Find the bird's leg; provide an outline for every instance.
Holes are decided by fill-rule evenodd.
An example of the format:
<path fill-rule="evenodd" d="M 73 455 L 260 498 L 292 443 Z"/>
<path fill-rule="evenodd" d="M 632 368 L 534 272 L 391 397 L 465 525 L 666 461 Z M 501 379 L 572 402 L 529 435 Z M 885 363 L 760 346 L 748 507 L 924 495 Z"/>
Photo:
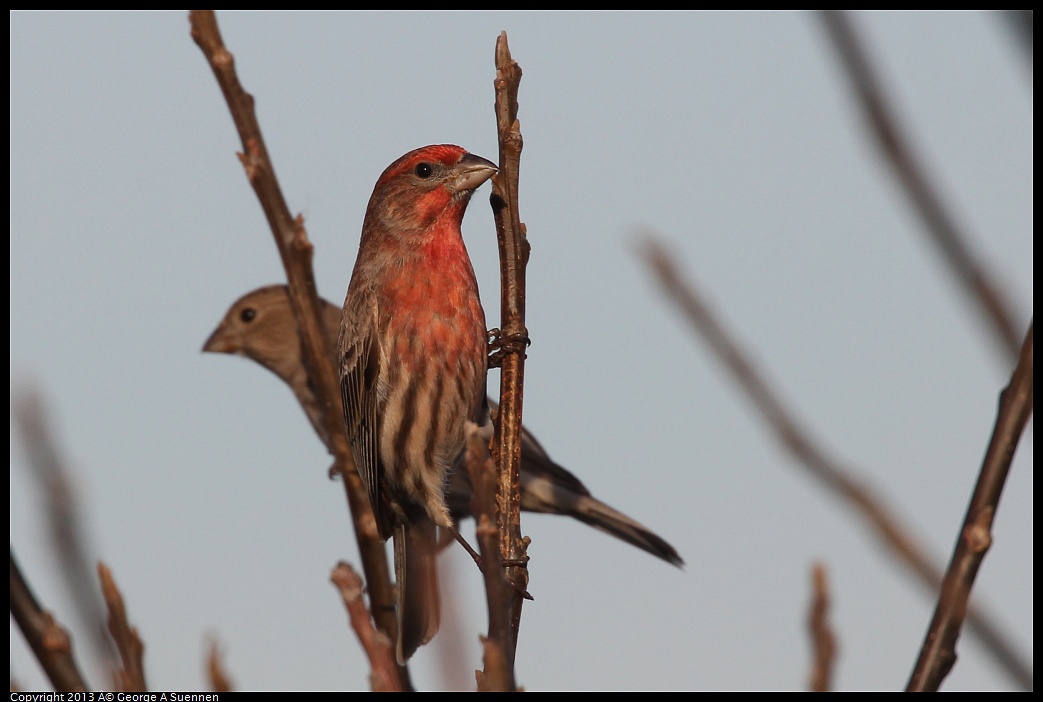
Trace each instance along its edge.
<path fill-rule="evenodd" d="M 446 530 L 467 552 L 472 558 L 480 571 L 484 574 L 484 570 L 480 554 L 475 551 L 459 532 L 455 526 L 451 527 L 447 527 Z"/>
<path fill-rule="evenodd" d="M 472 558 L 480 571 L 484 576 L 485 572 L 482 561 L 481 555 L 475 551 L 454 526 L 446 529 L 468 553 Z M 530 593 L 513 581 L 508 579 L 509 582 L 522 597 L 529 600 L 534 600 Z"/>

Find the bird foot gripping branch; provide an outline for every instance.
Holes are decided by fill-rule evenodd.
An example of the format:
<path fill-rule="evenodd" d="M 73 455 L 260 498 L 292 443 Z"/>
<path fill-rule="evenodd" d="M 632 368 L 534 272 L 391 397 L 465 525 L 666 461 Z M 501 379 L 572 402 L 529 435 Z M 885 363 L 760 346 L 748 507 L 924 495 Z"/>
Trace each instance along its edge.
<path fill-rule="evenodd" d="M 526 359 L 525 350 L 531 344 L 531 340 L 528 336 L 526 330 L 509 334 L 502 332 L 498 327 L 488 330 L 488 345 L 489 351 L 488 368 L 498 368 L 502 366 L 503 359 L 507 354 L 514 353 L 520 354 Z"/>

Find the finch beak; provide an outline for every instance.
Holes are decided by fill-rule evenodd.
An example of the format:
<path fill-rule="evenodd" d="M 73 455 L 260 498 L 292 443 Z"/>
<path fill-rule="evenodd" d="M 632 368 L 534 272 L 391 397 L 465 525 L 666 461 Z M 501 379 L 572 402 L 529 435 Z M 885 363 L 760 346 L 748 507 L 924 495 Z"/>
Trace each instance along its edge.
<path fill-rule="evenodd" d="M 463 156 L 454 168 L 455 175 L 447 184 L 450 191 L 457 194 L 473 191 L 494 175 L 498 169 L 493 163 L 481 157 L 468 153 Z"/>
<path fill-rule="evenodd" d="M 205 343 L 202 349 L 203 352 L 226 353 L 235 353 L 237 350 L 231 342 L 225 335 L 223 330 L 219 327 L 211 335 Z"/>

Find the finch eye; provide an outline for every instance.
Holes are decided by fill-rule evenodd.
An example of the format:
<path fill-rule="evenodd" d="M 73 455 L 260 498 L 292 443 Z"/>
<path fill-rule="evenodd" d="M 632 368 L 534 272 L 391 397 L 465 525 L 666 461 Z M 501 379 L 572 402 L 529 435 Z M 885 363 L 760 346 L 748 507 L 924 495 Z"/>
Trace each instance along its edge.
<path fill-rule="evenodd" d="M 256 310 L 252 308 L 246 308 L 241 312 L 240 317 L 242 321 L 248 323 L 253 321 L 256 316 Z"/>
<path fill-rule="evenodd" d="M 427 162 L 418 164 L 415 168 L 415 174 L 422 179 L 426 179 L 430 177 L 433 173 L 433 167 Z"/>

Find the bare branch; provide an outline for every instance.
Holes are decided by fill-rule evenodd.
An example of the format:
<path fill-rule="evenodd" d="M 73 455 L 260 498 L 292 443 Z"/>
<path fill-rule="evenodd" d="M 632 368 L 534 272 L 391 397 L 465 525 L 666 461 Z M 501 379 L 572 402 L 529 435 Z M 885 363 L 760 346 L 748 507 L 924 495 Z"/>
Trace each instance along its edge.
<path fill-rule="evenodd" d="M 324 411 L 326 433 L 330 437 L 337 468 L 342 476 L 367 583 L 371 610 L 378 626 L 394 641 L 397 633 L 393 593 L 384 543 L 378 536 L 372 510 L 353 460 L 344 430 L 339 381 L 331 361 L 321 319 L 322 304 L 319 299 L 311 263 L 313 251 L 301 218 L 292 216 L 279 186 L 256 116 L 253 97 L 243 89 L 236 75 L 233 56 L 224 46 L 213 11 L 193 10 L 191 14 L 192 37 L 203 52 L 224 95 L 241 140 L 243 151 L 240 158 L 272 230 L 287 276 L 290 298 L 298 326 L 304 363 L 315 385 L 316 396 Z M 408 671 L 403 665 L 399 672 L 402 688 L 411 689 Z"/>
<path fill-rule="evenodd" d="M 809 681 L 809 690 L 815 692 L 829 692 L 832 688 L 833 667 L 836 655 L 836 638 L 828 619 L 830 602 L 826 567 L 819 562 L 812 566 L 812 576 L 813 596 L 808 618 L 808 628 L 813 650 L 813 666 Z"/>
<path fill-rule="evenodd" d="M 968 238 L 942 199 L 902 130 L 853 24 L 843 11 L 822 11 L 821 17 L 860 100 L 867 120 L 880 148 L 921 219 L 928 234 L 971 299 L 975 300 L 990 323 L 994 334 L 1012 361 L 1017 359 L 1020 337 L 1008 299 L 997 282 L 976 259 L 968 243 Z"/>
<path fill-rule="evenodd" d="M 71 639 L 65 629 L 61 627 L 50 613 L 42 610 L 19 569 L 12 549 L 10 557 L 10 610 L 25 638 L 55 689 L 60 692 L 86 691 L 88 688 L 73 656 Z"/>
<path fill-rule="evenodd" d="M 483 647 L 483 670 L 476 672 L 476 684 L 479 692 L 509 692 L 514 690 L 502 687 L 500 683 L 509 675 L 512 667 L 507 660 L 503 650 L 498 643 L 482 636 L 481 642 Z"/>
<path fill-rule="evenodd" d="M 675 264 L 676 256 L 670 255 L 656 239 L 648 235 L 642 253 L 646 262 L 667 295 L 685 314 L 694 329 L 701 334 L 719 360 L 731 373 L 733 378 L 753 402 L 762 417 L 773 430 L 780 445 L 813 477 L 831 491 L 835 497 L 853 506 L 863 518 L 870 531 L 897 560 L 908 569 L 933 597 L 941 587 L 942 573 L 908 529 L 864 478 L 851 471 L 843 469 L 840 461 L 828 455 L 794 417 L 736 341 L 728 333 L 696 291 L 692 283 L 684 280 Z M 1024 662 L 995 622 L 977 607 L 968 612 L 968 625 L 1003 668 L 1024 688 L 1032 689 L 1031 666 Z"/>
<path fill-rule="evenodd" d="M 143 692 L 148 690 L 144 674 L 143 658 L 144 646 L 135 627 L 130 624 L 121 594 L 108 567 L 100 561 L 97 567 L 102 593 L 109 611 L 109 629 L 120 655 L 121 667 L 115 671 L 117 685 L 120 690 L 126 692 Z"/>
<path fill-rule="evenodd" d="M 48 521 L 51 539 L 63 574 L 63 584 L 72 596 L 77 617 L 87 633 L 86 639 L 93 653 L 109 667 L 115 664 L 114 652 L 105 634 L 105 616 L 100 592 L 95 585 L 92 550 L 89 544 L 88 530 L 82 516 L 82 509 L 74 482 L 47 418 L 40 393 L 31 387 L 20 392 L 14 403 L 14 412 L 31 473 L 45 495 L 44 513 Z"/>
<path fill-rule="evenodd" d="M 501 270 L 501 325 L 496 343 L 502 353 L 494 356 L 501 368 L 500 407 L 493 446 L 493 457 L 500 470 L 498 502 L 500 551 L 514 590 L 509 599 L 511 634 L 509 640 L 496 641 L 510 665 L 512 673 L 523 599 L 528 583 L 526 544 L 521 535 L 519 477 L 525 349 L 529 342 L 525 321 L 525 268 L 530 254 L 525 227 L 520 220 L 518 205 L 518 185 L 522 140 L 518 118 L 518 92 L 522 71 L 510 55 L 506 32 L 501 32 L 496 42 L 495 63 L 497 71 L 494 83 L 499 155 L 499 171 L 493 178 L 491 202 L 495 218 Z"/>
<path fill-rule="evenodd" d="M 508 661 L 505 647 L 514 640 L 512 633 L 511 606 L 514 590 L 504 572 L 500 547 L 500 531 L 496 526 L 498 481 L 495 466 L 490 455 L 487 441 L 474 423 L 468 423 L 467 430 L 468 434 L 464 465 L 468 473 L 473 490 L 473 511 L 477 526 L 477 541 L 482 557 L 482 570 L 485 582 L 489 623 L 488 636 L 483 638 L 485 668 L 478 677 L 478 691 L 510 691 L 515 689 L 513 664 Z"/>
<path fill-rule="evenodd" d="M 363 600 L 363 582 L 355 570 L 345 562 L 339 562 L 331 574 L 331 580 L 340 592 L 349 616 L 352 627 L 369 659 L 371 670 L 370 679 L 371 689 L 375 692 L 392 692 L 403 691 L 398 676 L 394 642 L 384 633 L 374 628 L 370 615 Z"/>
<path fill-rule="evenodd" d="M 211 689 L 216 692 L 232 692 L 234 687 L 225 669 L 223 658 L 220 647 L 215 637 L 209 641 L 209 649 L 207 657 L 207 675 L 210 681 Z"/>
<path fill-rule="evenodd" d="M 991 543 L 991 528 L 1005 481 L 1019 440 L 1033 409 L 1033 324 L 1030 325 L 1022 347 L 1019 361 L 1008 386 L 1001 392 L 998 415 L 973 495 L 954 552 L 944 579 L 934 615 L 906 691 L 936 691 L 956 660 L 955 647 L 965 615 L 971 590 L 978 570 Z"/>

